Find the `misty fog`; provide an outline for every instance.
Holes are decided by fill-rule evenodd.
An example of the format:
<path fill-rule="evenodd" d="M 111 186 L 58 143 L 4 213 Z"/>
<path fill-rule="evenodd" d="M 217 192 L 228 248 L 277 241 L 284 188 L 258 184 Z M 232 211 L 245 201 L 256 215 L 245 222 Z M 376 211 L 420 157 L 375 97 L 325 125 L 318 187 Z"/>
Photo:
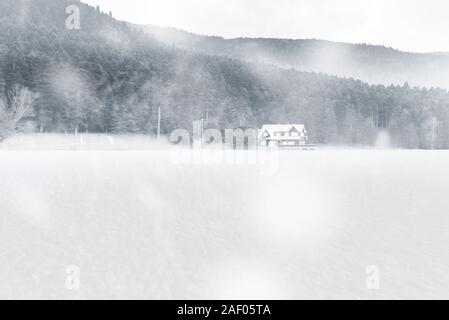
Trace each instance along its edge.
<path fill-rule="evenodd" d="M 1 242 L 9 244 L 0 251 L 0 298 L 51 298 L 224 299 L 395 298 L 443 298 L 448 296 L 448 229 L 446 182 L 440 177 L 447 174 L 448 152 L 377 150 L 333 150 L 310 152 L 280 152 L 277 170 L 269 175 L 262 175 L 257 164 L 225 165 L 175 164 L 170 159 L 170 151 L 0 151 L 0 162 L 2 211 L 0 229 Z M 68 291 L 65 286 L 66 270 L 71 264 L 81 268 L 81 290 Z M 381 290 L 368 290 L 366 286 L 366 269 L 373 265 L 381 269 Z"/>

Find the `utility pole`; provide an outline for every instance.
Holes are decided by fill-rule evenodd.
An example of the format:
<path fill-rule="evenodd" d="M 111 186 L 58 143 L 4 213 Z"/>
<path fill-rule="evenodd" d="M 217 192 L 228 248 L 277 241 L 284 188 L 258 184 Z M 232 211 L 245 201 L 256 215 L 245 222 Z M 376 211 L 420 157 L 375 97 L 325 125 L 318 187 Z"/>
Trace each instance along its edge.
<path fill-rule="evenodd" d="M 438 118 L 434 117 L 432 119 L 432 141 L 431 146 L 433 151 L 435 148 L 435 143 L 436 133 L 437 119 Z"/>
<path fill-rule="evenodd" d="M 158 118 L 157 133 L 157 137 L 158 141 L 160 139 L 161 129 L 161 106 L 159 106 L 158 109 Z"/>
<path fill-rule="evenodd" d="M 80 93 L 78 88 L 76 93 L 75 110 L 75 122 L 76 120 L 75 129 L 75 136 L 78 136 L 78 129 L 79 123 L 78 125 L 78 120 L 79 110 L 78 112 L 79 104 L 79 99 Z"/>
<path fill-rule="evenodd" d="M 204 143 L 204 120 L 202 117 L 201 122 L 201 143 Z"/>

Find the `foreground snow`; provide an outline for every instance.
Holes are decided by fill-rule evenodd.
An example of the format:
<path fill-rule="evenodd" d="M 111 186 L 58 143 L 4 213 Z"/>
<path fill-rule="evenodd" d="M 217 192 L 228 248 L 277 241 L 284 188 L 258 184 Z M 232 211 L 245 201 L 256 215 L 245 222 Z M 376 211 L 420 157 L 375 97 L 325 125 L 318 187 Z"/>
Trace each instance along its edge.
<path fill-rule="evenodd" d="M 449 167 L 449 152 L 401 151 L 344 151 L 280 152 L 277 173 L 263 176 L 256 164 L 220 165 L 177 164 L 170 160 L 170 153 L 165 151 L 18 151 L 0 150 L 0 298 L 150 298 L 202 299 L 227 298 L 233 299 L 384 298 L 449 298 Z M 80 268 L 80 288 L 75 290 L 66 284 L 72 266 Z M 367 285 L 369 266 L 375 266 L 380 271 L 378 291 Z"/>

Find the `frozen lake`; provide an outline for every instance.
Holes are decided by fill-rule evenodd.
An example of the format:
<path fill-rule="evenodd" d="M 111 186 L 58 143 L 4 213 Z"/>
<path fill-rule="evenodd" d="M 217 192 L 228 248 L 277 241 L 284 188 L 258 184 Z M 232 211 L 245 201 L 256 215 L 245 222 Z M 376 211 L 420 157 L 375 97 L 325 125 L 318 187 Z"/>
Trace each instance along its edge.
<path fill-rule="evenodd" d="M 169 151 L 95 151 L 1 150 L 0 158 L 0 298 L 38 298 L 103 299 L 107 298 L 184 299 L 320 299 L 449 298 L 449 151 L 349 150 L 343 151 L 279 152 L 275 172 L 263 175 L 256 164 L 216 164 L 208 165 L 175 163 Z"/>

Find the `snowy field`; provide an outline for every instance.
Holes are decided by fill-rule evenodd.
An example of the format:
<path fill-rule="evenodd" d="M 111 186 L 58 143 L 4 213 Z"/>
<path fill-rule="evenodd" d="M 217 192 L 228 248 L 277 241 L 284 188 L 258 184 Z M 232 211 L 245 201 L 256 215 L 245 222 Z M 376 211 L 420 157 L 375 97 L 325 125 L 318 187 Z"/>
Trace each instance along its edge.
<path fill-rule="evenodd" d="M 101 137 L 105 142 L 95 147 L 86 140 L 79 144 L 79 137 L 70 137 L 75 143 L 67 143 L 67 139 L 50 137 L 36 147 L 35 140 L 25 137 L 0 144 L 0 298 L 127 299 L 350 299 L 449 298 L 449 151 L 325 150 L 307 152 L 279 151 L 276 173 L 262 174 L 258 164 L 177 164 L 168 150 L 152 150 L 135 139 Z M 376 280 L 372 286 L 373 269 Z"/>

